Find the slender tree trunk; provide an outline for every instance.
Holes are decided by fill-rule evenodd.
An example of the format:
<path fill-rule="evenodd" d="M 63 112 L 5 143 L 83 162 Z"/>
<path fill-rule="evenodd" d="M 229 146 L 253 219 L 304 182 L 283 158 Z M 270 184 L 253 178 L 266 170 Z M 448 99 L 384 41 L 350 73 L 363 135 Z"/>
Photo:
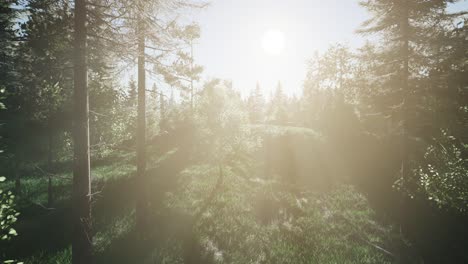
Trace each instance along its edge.
<path fill-rule="evenodd" d="M 344 73 L 343 69 L 344 65 L 344 61 L 343 54 L 339 54 L 339 81 L 338 79 L 339 85 L 339 101 L 337 102 L 341 103 L 344 102 L 344 95 L 343 78 Z"/>
<path fill-rule="evenodd" d="M 401 167 L 402 187 L 403 189 L 407 188 L 407 182 L 410 170 L 409 167 L 409 159 L 408 146 L 409 142 L 408 137 L 408 110 L 410 97 L 409 76 L 409 61 L 410 57 L 409 42 L 409 31 L 410 27 L 409 20 L 409 11 L 408 0 L 405 0 L 403 8 L 401 26 L 402 56 L 402 88 L 402 99 L 401 120 L 402 124 L 401 145 Z M 402 237 L 404 232 L 406 212 L 405 208 L 407 205 L 405 201 L 406 197 L 403 190 L 402 192 L 400 202 L 400 233 Z M 405 250 L 405 246 L 402 242 L 399 250 L 398 263 L 406 263 Z"/>
<path fill-rule="evenodd" d="M 405 3 L 402 20 L 402 52 L 402 60 L 403 65 L 402 70 L 402 115 L 401 119 L 402 123 L 402 166 L 401 170 L 403 181 L 403 185 L 406 182 L 409 170 L 408 165 L 408 109 L 410 97 L 409 82 L 409 25 L 409 10 L 408 3 L 406 0 Z"/>
<path fill-rule="evenodd" d="M 264 146 L 265 152 L 264 150 L 265 155 L 264 170 L 264 178 L 270 180 L 272 179 L 272 139 L 270 135 L 267 135 L 265 141 L 264 140 L 265 148 Z"/>
<path fill-rule="evenodd" d="M 194 90 L 193 81 L 194 83 L 193 76 L 193 59 L 194 61 L 193 54 L 193 42 L 191 39 L 190 43 L 191 51 L 190 71 L 190 98 L 191 102 L 190 108 L 193 115 L 194 103 Z"/>
<path fill-rule="evenodd" d="M 20 151 L 16 150 L 14 164 L 15 182 L 15 191 L 18 195 L 20 193 L 21 185 L 21 175 L 19 171 L 20 165 L 20 161 L 19 152 Z"/>
<path fill-rule="evenodd" d="M 159 94 L 160 101 L 160 118 L 159 125 L 160 131 L 164 131 L 166 128 L 166 114 L 164 94 L 163 95 L 162 90 Z"/>
<path fill-rule="evenodd" d="M 146 157 L 146 111 L 145 78 L 145 40 L 143 20 L 141 17 L 138 17 L 138 72 L 138 96 L 137 131 L 137 149 L 136 153 L 137 159 L 137 187 L 136 194 L 137 192 L 136 213 L 136 222 L 137 228 L 142 235 L 145 230 L 147 218 L 147 201 L 145 183 Z"/>
<path fill-rule="evenodd" d="M 51 207 L 53 203 L 53 188 L 52 184 L 53 166 L 53 139 L 52 122 L 50 118 L 49 117 L 48 124 L 48 157 L 47 161 L 48 169 L 48 202 L 46 206 Z"/>
<path fill-rule="evenodd" d="M 165 119 L 165 107 L 164 96 L 162 92 L 159 93 L 160 99 L 160 114 L 161 120 L 164 119 Z"/>
<path fill-rule="evenodd" d="M 74 113 L 74 159 L 73 182 L 73 208 L 74 212 L 73 219 L 72 250 L 72 264 L 87 264 L 92 263 L 92 246 L 91 221 L 91 192 L 90 169 L 89 134 L 89 109 L 87 79 L 86 44 L 86 7 L 85 0 L 75 0 L 74 28 L 75 34 L 74 45 Z"/>

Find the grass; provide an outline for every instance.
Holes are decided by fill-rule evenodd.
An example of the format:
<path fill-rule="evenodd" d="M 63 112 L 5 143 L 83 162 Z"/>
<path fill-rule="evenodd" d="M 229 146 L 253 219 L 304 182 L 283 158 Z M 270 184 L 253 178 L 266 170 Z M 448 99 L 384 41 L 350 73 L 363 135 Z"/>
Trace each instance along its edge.
<path fill-rule="evenodd" d="M 69 247 L 61 251 L 53 253 L 41 252 L 31 257 L 24 260 L 24 263 L 31 264 L 42 264 L 46 263 L 55 264 L 66 264 L 71 263 L 71 259 L 72 255 L 71 251 L 71 247 Z"/>
<path fill-rule="evenodd" d="M 392 263 L 392 258 L 381 249 L 393 250 L 392 239 L 395 235 L 395 230 L 391 227 L 379 223 L 375 214 L 371 209 L 365 197 L 357 192 L 354 188 L 345 185 L 337 187 L 334 191 L 323 193 L 300 191 L 294 194 L 282 184 L 275 181 L 249 181 L 226 169 L 225 182 L 214 202 L 196 225 L 195 232 L 202 251 L 200 258 L 206 263 Z M 213 187 L 217 177 L 217 169 L 204 165 L 190 167 L 183 172 L 181 182 L 185 183 L 167 197 L 167 207 L 180 212 L 187 217 L 193 215 L 204 201 Z"/>
<path fill-rule="evenodd" d="M 190 164 L 188 153 L 182 149 L 173 148 L 150 161 L 148 175 L 151 180 L 148 187 L 152 212 L 151 229 L 146 240 L 139 239 L 135 232 L 134 211 L 135 189 L 134 176 L 134 155 L 126 154 L 93 163 L 93 190 L 95 194 L 93 206 L 94 247 L 97 263 L 182 263 L 189 252 L 200 263 L 295 263 L 392 263 L 392 258 L 381 249 L 392 251 L 397 238 L 393 227 L 380 223 L 363 195 L 350 186 L 343 185 L 326 192 L 314 192 L 299 188 L 295 190 L 277 180 L 271 179 L 260 180 L 243 172 L 242 176 L 234 169 L 225 166 L 223 183 L 205 212 L 194 222 L 193 216 L 202 208 L 218 179 L 218 168 L 204 163 Z M 64 171 L 54 178 L 55 210 L 46 210 L 38 205 L 46 202 L 47 180 L 40 177 L 25 177 L 22 182 L 22 196 L 19 209 L 22 213 L 17 228 L 20 236 L 5 247 L 7 256 L 30 263 L 70 263 L 71 255 L 70 244 L 71 240 L 70 214 L 71 172 Z M 188 242 L 191 247 L 194 251 L 187 251 Z"/>

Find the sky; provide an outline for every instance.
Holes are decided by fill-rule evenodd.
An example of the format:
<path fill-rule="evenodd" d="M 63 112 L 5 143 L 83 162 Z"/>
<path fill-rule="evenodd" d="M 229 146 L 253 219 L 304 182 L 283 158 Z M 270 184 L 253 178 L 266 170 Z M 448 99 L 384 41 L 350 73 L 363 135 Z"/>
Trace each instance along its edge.
<path fill-rule="evenodd" d="M 212 0 L 207 8 L 194 14 L 194 18 L 201 26 L 201 36 L 194 48 L 194 56 L 197 64 L 204 66 L 203 79 L 218 78 L 231 80 L 235 89 L 239 90 L 245 96 L 259 83 L 265 94 L 270 94 L 280 81 L 286 93 L 290 94 L 299 94 L 306 75 L 306 61 L 312 57 L 315 51 L 324 52 L 330 44 L 343 43 L 352 48 L 358 47 L 364 43 L 365 39 L 355 33 L 361 24 L 369 18 L 367 11 L 358 4 L 359 0 Z M 267 54 L 262 46 L 262 40 L 265 33 L 272 30 L 280 32 L 284 35 L 284 50 L 278 55 Z M 455 10 L 468 10 L 468 1 L 463 1 L 450 9 Z"/>

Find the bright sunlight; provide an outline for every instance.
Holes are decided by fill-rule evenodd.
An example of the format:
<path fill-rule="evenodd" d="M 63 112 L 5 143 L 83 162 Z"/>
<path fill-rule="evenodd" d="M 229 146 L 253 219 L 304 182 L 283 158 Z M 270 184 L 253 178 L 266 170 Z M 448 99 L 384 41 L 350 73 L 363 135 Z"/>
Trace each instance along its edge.
<path fill-rule="evenodd" d="M 212 0 L 0 0 L 0 263 L 55 264 L 233 264 L 256 263 L 272 264 L 347 263 L 371 264 L 468 263 L 468 44 L 468 0 L 356 0 L 352 1 Z"/>
<path fill-rule="evenodd" d="M 265 52 L 270 55 L 277 55 L 281 54 L 284 49 L 285 43 L 285 38 L 283 32 L 276 30 L 270 30 L 266 32 L 265 32 L 262 39 L 262 45 L 264 52 Z"/>

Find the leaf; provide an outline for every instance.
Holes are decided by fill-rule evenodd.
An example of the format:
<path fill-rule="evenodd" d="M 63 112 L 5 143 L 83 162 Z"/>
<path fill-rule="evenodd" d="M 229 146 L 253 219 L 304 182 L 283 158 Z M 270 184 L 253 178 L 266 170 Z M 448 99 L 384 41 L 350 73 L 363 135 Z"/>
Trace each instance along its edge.
<path fill-rule="evenodd" d="M 4 182 L 6 179 L 6 177 L 2 176 L 0 176 L 0 182 Z"/>
<path fill-rule="evenodd" d="M 10 229 L 8 233 L 8 234 L 13 236 L 17 236 L 17 233 L 15 229 L 11 228 Z"/>

